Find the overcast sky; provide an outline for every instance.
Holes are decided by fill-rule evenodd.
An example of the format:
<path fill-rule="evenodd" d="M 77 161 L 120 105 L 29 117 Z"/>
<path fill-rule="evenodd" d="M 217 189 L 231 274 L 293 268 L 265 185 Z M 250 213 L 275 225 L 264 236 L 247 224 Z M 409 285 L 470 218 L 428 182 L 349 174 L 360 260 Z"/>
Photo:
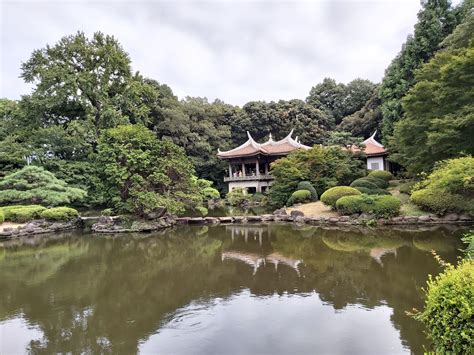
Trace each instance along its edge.
<path fill-rule="evenodd" d="M 169 85 L 180 98 L 187 96 L 205 96 L 212 100 L 218 97 L 229 103 L 241 105 L 252 100 L 304 99 L 313 85 L 328 76 L 345 83 L 359 76 L 379 83 L 387 66 L 400 49 L 408 34 L 412 33 L 420 5 L 418 0 L 340 1 L 141 1 L 15 1 L 1 0 L 1 48 L 0 97 L 16 99 L 32 90 L 19 78 L 21 62 L 26 61 L 33 50 L 55 43 L 62 37 L 80 30 L 89 35 L 96 31 L 114 35 L 130 55 L 133 67 L 144 75 Z"/>

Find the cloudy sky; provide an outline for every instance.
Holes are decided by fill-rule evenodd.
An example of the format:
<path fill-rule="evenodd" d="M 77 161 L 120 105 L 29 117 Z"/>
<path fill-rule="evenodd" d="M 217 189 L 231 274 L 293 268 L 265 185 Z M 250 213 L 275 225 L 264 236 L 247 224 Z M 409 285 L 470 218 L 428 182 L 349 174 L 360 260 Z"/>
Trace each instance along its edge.
<path fill-rule="evenodd" d="M 205 96 L 212 100 L 218 98 L 233 104 L 241 104 L 253 100 L 304 99 L 313 85 L 328 76 L 345 83 L 359 76 L 377 82 L 382 78 L 384 70 L 400 49 L 407 35 L 412 33 L 420 5 L 418 0 L 340 1 L 116 1 L 109 0 L 95 1 L 46 1 L 0 0 L 1 49 L 0 96 L 16 99 L 32 90 L 19 79 L 21 61 L 26 61 L 33 50 L 58 41 L 61 37 L 80 30 L 88 34 L 98 31 L 114 35 L 131 56 L 133 69 L 170 86 L 178 96 Z"/>

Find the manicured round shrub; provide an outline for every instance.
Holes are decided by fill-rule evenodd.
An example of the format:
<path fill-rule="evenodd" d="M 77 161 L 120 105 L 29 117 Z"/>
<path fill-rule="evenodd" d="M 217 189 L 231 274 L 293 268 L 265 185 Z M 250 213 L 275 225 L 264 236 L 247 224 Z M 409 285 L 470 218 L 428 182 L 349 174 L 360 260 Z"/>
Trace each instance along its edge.
<path fill-rule="evenodd" d="M 220 194 L 218 190 L 212 187 L 207 187 L 202 190 L 202 194 L 205 198 L 210 199 L 218 199 L 220 198 Z"/>
<path fill-rule="evenodd" d="M 390 172 L 382 170 L 372 170 L 368 175 L 368 177 L 373 177 L 381 179 L 387 181 L 391 180 L 394 178 L 392 174 Z"/>
<path fill-rule="evenodd" d="M 196 209 L 196 210 L 202 217 L 207 216 L 208 213 L 208 209 L 206 207 L 202 206 L 198 206 L 194 208 Z"/>
<path fill-rule="evenodd" d="M 40 214 L 41 217 L 48 220 L 61 221 L 67 221 L 78 217 L 79 215 L 78 211 L 72 208 L 66 207 L 56 207 L 54 208 L 43 210 Z"/>
<path fill-rule="evenodd" d="M 401 201 L 393 196 L 378 196 L 360 195 L 358 196 L 348 196 L 340 198 L 336 203 L 336 208 L 341 214 L 346 215 L 357 213 L 366 213 L 375 215 L 378 219 L 382 217 L 386 218 L 394 216 L 398 214 L 401 206 Z"/>
<path fill-rule="evenodd" d="M 373 214 L 377 217 L 382 217 L 386 218 L 398 215 L 400 210 L 401 205 L 401 201 L 397 198 L 393 196 L 389 195 L 383 196 L 374 196 L 373 198 L 375 203 L 371 206 L 367 208 L 364 212 Z"/>
<path fill-rule="evenodd" d="M 5 221 L 5 217 L 3 211 L 0 210 L 0 223 L 3 223 Z"/>
<path fill-rule="evenodd" d="M 311 195 L 311 200 L 313 201 L 317 201 L 318 199 L 318 194 L 316 190 L 312 184 L 308 181 L 303 181 L 299 183 L 297 187 L 297 190 L 306 190 L 310 191 Z"/>
<path fill-rule="evenodd" d="M 390 195 L 390 193 L 386 190 L 378 188 L 378 187 L 374 189 L 371 189 L 363 187 L 356 186 L 355 188 L 361 192 L 361 193 L 371 195 Z"/>
<path fill-rule="evenodd" d="M 425 210 L 434 212 L 440 215 L 442 215 L 448 212 L 462 212 L 465 208 L 466 202 L 463 196 L 446 192 L 434 191 L 436 190 L 428 188 L 423 190 L 414 191 L 411 196 L 411 201 L 422 209 Z"/>
<path fill-rule="evenodd" d="M 336 207 L 337 211 L 343 215 L 350 215 L 356 213 L 361 213 L 362 211 L 363 198 L 362 195 L 353 195 L 351 196 L 345 196 L 338 199 L 336 203 Z"/>
<path fill-rule="evenodd" d="M 287 205 L 290 206 L 296 203 L 301 203 L 311 201 L 311 192 L 307 190 L 297 190 L 291 195 L 287 202 Z"/>
<path fill-rule="evenodd" d="M 339 198 L 346 196 L 357 195 L 361 195 L 361 192 L 356 189 L 352 187 L 346 186 L 336 186 L 325 191 L 321 196 L 321 201 L 325 204 L 334 208 L 336 207 L 336 203 Z"/>
<path fill-rule="evenodd" d="M 432 340 L 436 353 L 468 354 L 473 353 L 474 347 L 474 261 L 470 260 L 463 260 L 457 267 L 450 265 L 440 274 L 433 279 L 430 274 L 426 294 L 425 309 L 414 317 L 424 323 L 428 331 L 428 335 Z"/>
<path fill-rule="evenodd" d="M 230 205 L 235 206 L 241 206 L 249 203 L 250 195 L 246 193 L 247 192 L 240 188 L 236 188 L 231 191 L 227 193 L 226 198 L 227 201 Z"/>
<path fill-rule="evenodd" d="M 377 189 L 379 188 L 378 185 L 377 185 L 370 181 L 366 179 L 361 178 L 354 181 L 349 185 L 352 187 L 363 187 L 369 189 Z"/>
<path fill-rule="evenodd" d="M 368 177 L 361 178 L 367 181 L 369 181 L 376 185 L 380 188 L 384 189 L 388 188 L 389 184 L 389 182 L 385 180 L 379 178 L 367 176 Z"/>

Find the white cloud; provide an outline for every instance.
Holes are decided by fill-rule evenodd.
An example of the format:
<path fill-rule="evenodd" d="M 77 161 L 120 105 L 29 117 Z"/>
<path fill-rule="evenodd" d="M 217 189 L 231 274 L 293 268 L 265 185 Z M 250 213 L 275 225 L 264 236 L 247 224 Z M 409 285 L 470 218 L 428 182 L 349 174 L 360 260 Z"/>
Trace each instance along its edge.
<path fill-rule="evenodd" d="M 154 1 L 126 3 L 119 1 L 104 0 L 100 2 L 74 1 L 1 1 L 1 31 L 0 96 L 18 98 L 31 89 L 19 79 L 20 63 L 26 61 L 33 50 L 56 42 L 63 36 L 81 30 L 89 34 L 99 30 L 115 36 L 131 56 L 133 69 L 170 86 L 180 96 L 206 96 L 210 99 L 219 98 L 234 104 L 242 104 L 251 100 L 274 100 L 306 97 L 311 87 L 326 77 L 332 77 L 339 81 L 347 82 L 359 76 L 379 82 L 387 65 L 400 49 L 407 35 L 412 32 L 420 4 L 416 1 L 260 1 L 255 2 L 219 1 Z"/>

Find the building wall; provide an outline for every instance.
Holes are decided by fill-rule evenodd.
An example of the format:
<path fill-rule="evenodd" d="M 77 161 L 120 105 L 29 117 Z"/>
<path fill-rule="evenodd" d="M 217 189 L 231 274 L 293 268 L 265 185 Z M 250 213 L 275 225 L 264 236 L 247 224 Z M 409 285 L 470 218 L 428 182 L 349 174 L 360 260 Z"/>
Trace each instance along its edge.
<path fill-rule="evenodd" d="M 262 187 L 267 188 L 274 182 L 272 181 L 236 181 L 234 182 L 229 182 L 229 192 L 236 188 L 240 188 L 244 189 L 251 188 L 251 187 L 255 188 L 257 192 L 262 192 Z"/>
<path fill-rule="evenodd" d="M 384 157 L 367 157 L 367 169 L 372 170 L 386 170 Z M 378 167 L 374 167 L 373 164 L 378 164 Z"/>

